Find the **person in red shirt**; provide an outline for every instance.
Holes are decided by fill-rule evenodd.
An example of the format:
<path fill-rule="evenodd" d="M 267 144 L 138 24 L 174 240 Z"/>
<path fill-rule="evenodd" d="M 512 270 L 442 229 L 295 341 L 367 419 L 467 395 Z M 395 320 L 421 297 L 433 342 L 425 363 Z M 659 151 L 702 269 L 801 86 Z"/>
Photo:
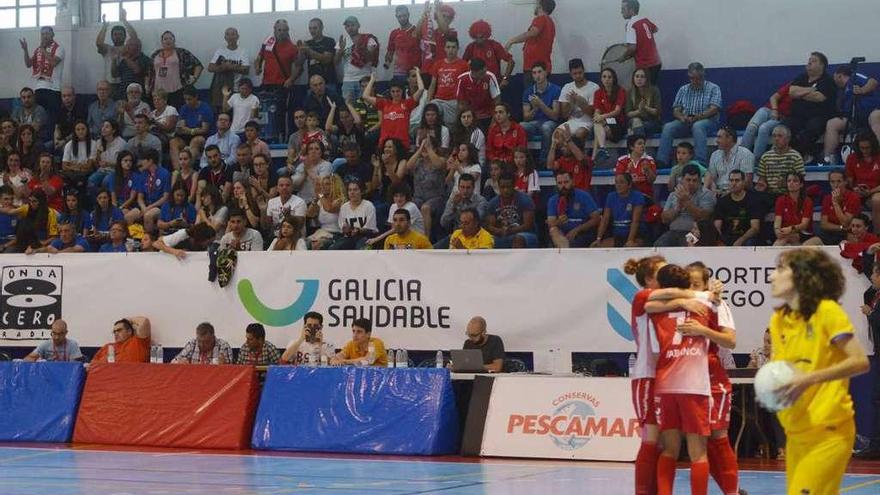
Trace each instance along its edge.
<path fill-rule="evenodd" d="M 276 101 L 276 116 L 275 121 L 279 127 L 277 131 L 281 138 L 288 136 L 289 118 L 287 111 L 294 83 L 300 74 L 302 67 L 296 63 L 299 53 L 297 46 L 291 41 L 289 23 L 283 19 L 279 19 L 274 23 L 273 35 L 264 40 L 254 65 L 255 73 L 263 76 L 261 88 L 263 93 L 274 93 Z"/>
<path fill-rule="evenodd" d="M 798 173 L 791 172 L 786 177 L 788 193 L 778 197 L 775 206 L 774 231 L 777 238 L 773 246 L 799 245 L 813 237 L 810 231 L 813 212 L 813 201 L 805 194 L 804 185 L 804 176 Z M 821 244 L 821 240 L 817 243 Z"/>
<path fill-rule="evenodd" d="M 852 265 L 859 273 L 864 273 L 863 258 L 863 254 L 866 250 L 870 254 L 875 255 L 875 267 L 880 268 L 880 264 L 876 264 L 876 254 L 880 246 L 880 238 L 869 231 L 869 220 L 866 215 L 859 213 L 853 217 L 850 223 L 846 237 L 844 241 L 840 243 L 841 256 L 848 259 L 852 259 Z"/>
<path fill-rule="evenodd" d="M 468 44 L 463 55 L 463 59 L 469 62 L 474 59 L 482 59 L 485 63 L 486 69 L 498 78 L 502 89 L 507 86 L 511 74 L 515 66 L 515 62 L 511 54 L 498 42 L 492 39 L 492 29 L 490 24 L 484 20 L 480 19 L 472 24 L 469 30 L 469 34 L 474 41 Z M 501 61 L 505 61 L 505 72 L 501 74 Z"/>
<path fill-rule="evenodd" d="M 92 360 L 92 364 L 108 362 L 108 349 L 113 346 L 114 352 L 114 362 L 139 362 L 144 363 L 149 362 L 149 355 L 151 339 L 151 324 L 149 319 L 145 317 L 132 317 L 120 319 L 113 324 L 113 332 L 114 341 L 101 347 Z"/>
<path fill-rule="evenodd" d="M 500 101 L 500 86 L 494 74 L 486 70 L 485 62 L 481 59 L 475 58 L 470 60 L 470 71 L 464 73 L 459 76 L 456 96 L 458 103 L 458 114 L 466 110 L 472 110 L 480 128 L 484 129 L 488 128 L 494 106 Z"/>
<path fill-rule="evenodd" d="M 625 90 L 619 85 L 616 72 L 610 68 L 605 68 L 601 72 L 599 89 L 594 93 L 594 113 L 593 117 L 594 127 L 593 131 L 595 137 L 592 155 L 593 160 L 599 159 L 604 160 L 608 158 L 608 153 L 605 147 L 607 141 L 617 142 L 621 139 L 626 129 L 625 122 L 625 115 L 623 110 L 626 100 Z"/>
<path fill-rule="evenodd" d="M 629 154 L 619 157 L 614 171 L 615 175 L 625 173 L 629 173 L 633 178 L 633 186 L 649 198 L 653 198 L 653 185 L 657 175 L 656 170 L 656 164 L 651 156 L 645 153 L 645 137 L 638 135 L 632 135 L 627 138 L 627 146 L 629 150 Z"/>
<path fill-rule="evenodd" d="M 410 11 L 406 5 L 398 5 L 395 10 L 395 15 L 401 27 L 395 29 L 390 33 L 384 67 L 387 71 L 393 65 L 393 79 L 405 80 L 411 68 L 420 66 L 421 60 L 421 51 L 416 28 L 410 21 Z"/>
<path fill-rule="evenodd" d="M 379 97 L 373 96 L 373 87 L 375 83 L 375 74 L 371 75 L 362 97 L 366 103 L 376 107 L 381 114 L 380 134 L 379 142 L 384 143 L 386 139 L 393 138 L 399 140 L 408 149 L 410 144 L 409 129 L 410 117 L 413 110 L 418 106 L 418 102 L 425 89 L 418 67 L 412 68 L 417 74 L 418 89 L 413 95 L 404 99 L 405 86 L 403 82 L 395 80 L 391 81 L 390 98 Z"/>
<path fill-rule="evenodd" d="M 38 162 L 38 169 L 27 184 L 27 188 L 32 192 L 36 190 L 40 189 L 46 194 L 48 206 L 60 212 L 64 206 L 64 201 L 63 194 L 64 185 L 62 177 L 54 172 L 54 160 L 51 154 L 47 152 L 43 152 L 39 155 Z"/>
<path fill-rule="evenodd" d="M 426 0 L 425 8 L 416 28 L 416 34 L 419 38 L 422 55 L 421 67 L 428 69 L 442 57 L 446 39 L 458 39 L 458 34 L 451 26 L 456 14 L 453 7 L 435 0 L 433 7 Z M 432 10 L 435 15 L 431 16 Z"/>
<path fill-rule="evenodd" d="M 819 235 L 807 241 L 804 245 L 837 245 L 846 238 L 851 220 L 857 215 L 861 213 L 862 205 L 861 199 L 857 193 L 847 189 L 844 172 L 839 169 L 828 173 L 828 181 L 832 191 L 823 197 L 822 204 Z"/>
<path fill-rule="evenodd" d="M 527 140 L 526 131 L 517 123 L 511 119 L 511 113 L 510 108 L 507 104 L 502 102 L 495 105 L 494 116 L 494 121 L 488 130 L 486 149 L 486 157 L 487 161 L 494 161 L 496 160 L 508 163 L 513 163 L 513 152 L 515 148 L 527 148 Z"/>
<path fill-rule="evenodd" d="M 560 126 L 554 131 L 547 157 L 547 169 L 552 170 L 562 170 L 571 174 L 574 188 L 590 192 L 593 164 L 592 160 L 583 153 L 583 140 L 573 137 L 566 126 Z"/>
<path fill-rule="evenodd" d="M 626 51 L 616 62 L 622 62 L 630 58 L 635 58 L 635 68 L 645 70 L 652 85 L 657 85 L 661 66 L 661 61 L 654 36 L 658 30 L 657 26 L 647 18 L 639 15 L 640 6 L 638 0 L 623 0 L 621 4 L 621 14 L 627 21 L 625 29 L 625 37 Z"/>
<path fill-rule="evenodd" d="M 873 212 L 873 224 L 880 227 L 880 197 L 876 197 L 880 190 L 880 146 L 875 136 L 868 131 L 857 136 L 852 151 L 846 159 L 845 174 L 849 187 L 861 197 L 865 205 L 871 205 Z"/>
<path fill-rule="evenodd" d="M 428 92 L 428 99 L 430 103 L 435 103 L 441 110 L 446 127 L 451 127 L 457 121 L 458 111 L 457 93 L 459 76 L 469 71 L 469 64 L 458 56 L 459 44 L 458 40 L 454 38 L 447 38 L 445 42 L 445 58 L 437 61 L 431 69 L 432 80 Z"/>
<path fill-rule="evenodd" d="M 524 73 L 524 87 L 529 87 L 534 84 L 531 73 L 531 68 L 538 62 L 544 62 L 548 74 L 552 74 L 552 48 L 555 37 L 555 23 L 550 17 L 556 7 L 556 0 L 536 0 L 533 20 L 527 31 L 510 39 L 505 45 L 505 49 L 509 51 L 513 44 L 523 43 Z"/>

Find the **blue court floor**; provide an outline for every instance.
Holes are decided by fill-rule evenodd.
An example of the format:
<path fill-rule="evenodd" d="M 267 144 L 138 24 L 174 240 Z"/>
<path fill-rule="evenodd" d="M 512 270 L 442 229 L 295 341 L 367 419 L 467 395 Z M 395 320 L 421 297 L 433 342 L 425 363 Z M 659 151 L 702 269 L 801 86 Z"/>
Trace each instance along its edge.
<path fill-rule="evenodd" d="M 354 458 L 208 454 L 179 451 L 151 452 L 122 452 L 97 450 L 1 447 L 0 452 L 0 495 L 54 494 L 139 495 L 236 494 L 269 495 L 298 494 L 411 494 L 472 495 L 481 494 L 504 495 L 561 493 L 612 495 L 632 493 L 633 469 L 631 464 L 512 460 L 493 460 L 478 462 L 459 462 L 380 459 L 365 457 Z M 741 485 L 752 495 L 784 494 L 784 475 L 778 472 L 741 471 Z M 846 476 L 842 493 L 861 495 L 880 493 L 880 474 L 856 475 Z M 675 494 L 689 494 L 687 471 L 679 470 Z M 709 493 L 720 493 L 713 485 Z"/>

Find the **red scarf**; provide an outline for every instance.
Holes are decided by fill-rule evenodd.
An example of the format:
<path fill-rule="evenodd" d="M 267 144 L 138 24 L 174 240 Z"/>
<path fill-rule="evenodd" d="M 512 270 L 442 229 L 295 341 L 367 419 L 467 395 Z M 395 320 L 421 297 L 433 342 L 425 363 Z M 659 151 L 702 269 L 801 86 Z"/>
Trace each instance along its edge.
<path fill-rule="evenodd" d="M 47 51 L 41 46 L 36 49 L 33 57 L 32 72 L 33 76 L 39 79 L 51 79 L 55 66 L 54 61 L 56 52 L 60 45 L 53 40 L 49 47 L 49 52 L 47 57 Z"/>
<path fill-rule="evenodd" d="M 367 65 L 377 66 L 378 62 L 378 49 L 374 51 L 371 56 L 366 48 L 370 40 L 373 40 L 378 46 L 378 40 L 372 34 L 366 33 L 360 33 L 357 37 L 356 41 L 353 41 L 351 56 L 351 65 L 358 68 L 362 68 Z"/>

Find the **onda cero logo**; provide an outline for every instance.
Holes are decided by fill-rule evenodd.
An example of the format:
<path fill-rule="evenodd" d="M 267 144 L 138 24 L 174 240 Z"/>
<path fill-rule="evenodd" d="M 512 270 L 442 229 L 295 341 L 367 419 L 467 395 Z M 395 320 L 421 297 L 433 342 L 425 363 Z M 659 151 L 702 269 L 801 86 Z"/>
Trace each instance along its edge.
<path fill-rule="evenodd" d="M 240 301 L 249 314 L 256 320 L 262 324 L 274 327 L 288 326 L 301 319 L 312 307 L 317 297 L 319 288 L 319 280 L 311 279 L 302 279 L 296 281 L 303 286 L 298 296 L 290 305 L 283 308 L 272 308 L 263 303 L 257 295 L 250 279 L 244 279 L 239 282 L 237 289 Z"/>
<path fill-rule="evenodd" d="M 625 339 L 632 341 L 634 340 L 629 315 L 631 311 L 631 305 L 635 295 L 639 289 L 633 281 L 619 269 L 615 268 L 609 268 L 606 272 L 606 279 L 613 291 L 609 296 L 606 306 L 606 310 L 607 320 L 612 329 L 619 335 Z M 621 311 L 621 306 L 625 306 L 625 311 Z"/>
<path fill-rule="evenodd" d="M 52 323 L 61 316 L 62 306 L 62 266 L 45 266 L 29 265 L 27 266 L 4 266 L 0 278 L 0 338 L 13 340 L 20 339 L 48 339 Z"/>

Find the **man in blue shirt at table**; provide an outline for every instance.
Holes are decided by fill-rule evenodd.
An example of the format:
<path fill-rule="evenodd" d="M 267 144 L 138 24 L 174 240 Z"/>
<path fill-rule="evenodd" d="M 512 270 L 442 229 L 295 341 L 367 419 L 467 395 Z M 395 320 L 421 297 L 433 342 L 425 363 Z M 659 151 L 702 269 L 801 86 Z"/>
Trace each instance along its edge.
<path fill-rule="evenodd" d="M 32 362 L 40 360 L 61 362 L 76 361 L 82 361 L 84 358 L 81 352 L 78 344 L 75 340 L 67 338 L 68 331 L 66 322 L 61 319 L 56 319 L 51 326 L 51 339 L 42 342 L 29 354 L 23 360 Z"/>
<path fill-rule="evenodd" d="M 547 222 L 549 226 L 549 233 L 555 247 L 559 248 L 580 247 L 588 247 L 595 238 L 597 227 L 600 221 L 600 210 L 592 197 L 588 192 L 574 188 L 571 173 L 563 170 L 557 170 L 556 177 L 558 193 L 550 197 L 547 208 Z"/>

